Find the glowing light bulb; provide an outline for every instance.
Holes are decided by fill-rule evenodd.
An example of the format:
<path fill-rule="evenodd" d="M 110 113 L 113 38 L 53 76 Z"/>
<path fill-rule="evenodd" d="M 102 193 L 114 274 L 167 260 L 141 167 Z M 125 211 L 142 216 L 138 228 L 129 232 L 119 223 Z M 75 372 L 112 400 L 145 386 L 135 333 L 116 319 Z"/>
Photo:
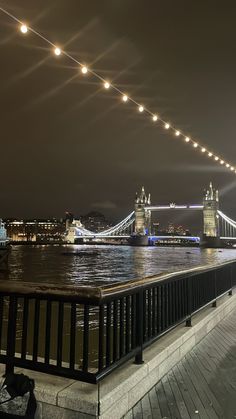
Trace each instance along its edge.
<path fill-rule="evenodd" d="M 105 88 L 108 89 L 110 88 L 110 83 L 109 82 L 105 82 L 104 85 Z"/>
<path fill-rule="evenodd" d="M 177 136 L 181 135 L 180 134 L 180 131 L 176 131 L 175 134 Z"/>
<path fill-rule="evenodd" d="M 218 161 L 219 159 L 219 157 L 215 156 L 215 161 Z"/>
<path fill-rule="evenodd" d="M 54 51 L 54 52 L 56 56 L 60 56 L 61 54 L 61 49 L 57 47 L 56 47 Z"/>
<path fill-rule="evenodd" d="M 221 159 L 220 164 L 223 165 L 224 163 L 223 159 L 222 161 Z"/>
<path fill-rule="evenodd" d="M 231 166 L 227 163 L 226 166 L 228 168 Z"/>
<path fill-rule="evenodd" d="M 157 115 L 153 115 L 153 118 L 152 118 L 154 122 L 157 121 L 158 118 Z"/>
<path fill-rule="evenodd" d="M 213 154 L 210 152 L 208 154 L 209 157 L 212 157 Z"/>
<path fill-rule="evenodd" d="M 85 66 L 84 65 L 81 69 L 82 73 L 85 74 L 88 72 L 88 68 Z"/>
<path fill-rule="evenodd" d="M 206 149 L 204 147 L 200 150 L 204 153 L 206 152 Z"/>
<path fill-rule="evenodd" d="M 188 138 L 187 136 L 185 139 L 185 142 L 187 142 L 187 144 L 190 140 L 189 136 Z"/>
<path fill-rule="evenodd" d="M 170 128 L 170 124 L 168 123 L 165 124 L 165 129 L 169 129 Z"/>
<path fill-rule="evenodd" d="M 139 106 L 139 112 L 143 112 L 144 111 L 144 107 L 143 106 Z"/>
<path fill-rule="evenodd" d="M 28 31 L 28 29 L 26 25 L 24 24 L 23 23 L 20 27 L 20 31 L 24 34 L 26 34 Z"/>
<path fill-rule="evenodd" d="M 198 146 L 198 143 L 194 143 L 193 146 L 195 148 L 199 147 Z"/>
<path fill-rule="evenodd" d="M 232 171 L 235 170 L 234 167 L 231 166 L 230 170 Z"/>
<path fill-rule="evenodd" d="M 123 95 L 122 100 L 125 102 L 129 101 L 128 100 L 128 96 L 127 95 Z"/>

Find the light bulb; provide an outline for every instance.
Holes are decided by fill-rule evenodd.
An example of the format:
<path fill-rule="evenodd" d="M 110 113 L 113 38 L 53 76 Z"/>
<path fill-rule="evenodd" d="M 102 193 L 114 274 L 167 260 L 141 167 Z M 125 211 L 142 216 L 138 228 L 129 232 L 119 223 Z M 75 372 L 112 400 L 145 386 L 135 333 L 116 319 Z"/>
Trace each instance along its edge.
<path fill-rule="evenodd" d="M 143 112 L 144 111 L 144 107 L 143 106 L 139 106 L 139 112 Z"/>
<path fill-rule="evenodd" d="M 157 121 L 158 118 L 157 115 L 153 115 L 153 118 L 152 118 L 154 122 Z"/>
<path fill-rule="evenodd" d="M 109 82 L 105 82 L 104 85 L 105 88 L 108 89 L 110 88 L 110 83 Z"/>
<path fill-rule="evenodd" d="M 123 95 L 122 100 L 125 102 L 129 101 L 128 100 L 128 96 L 127 95 Z"/>
<path fill-rule="evenodd" d="M 187 144 L 190 140 L 189 136 L 188 138 L 187 136 L 185 139 L 185 142 L 187 142 Z"/>
<path fill-rule="evenodd" d="M 223 159 L 222 161 L 221 159 L 220 164 L 223 165 L 224 163 Z"/>
<path fill-rule="evenodd" d="M 54 51 L 55 55 L 57 56 L 61 55 L 61 49 L 57 47 L 56 47 Z"/>
<path fill-rule="evenodd" d="M 215 156 L 215 161 L 218 161 L 219 159 L 219 157 Z"/>
<path fill-rule="evenodd" d="M 194 143 L 193 146 L 195 148 L 199 147 L 198 146 L 198 143 Z"/>
<path fill-rule="evenodd" d="M 170 128 L 170 124 L 168 123 L 165 124 L 165 129 L 169 129 Z"/>
<path fill-rule="evenodd" d="M 212 157 L 213 154 L 210 152 L 208 154 L 209 157 Z"/>
<path fill-rule="evenodd" d="M 206 149 L 204 147 L 200 150 L 204 153 L 206 152 Z"/>
<path fill-rule="evenodd" d="M 180 131 L 176 131 L 175 134 L 177 136 L 181 135 L 180 134 Z"/>
<path fill-rule="evenodd" d="M 88 72 L 88 68 L 85 66 L 84 65 L 81 69 L 82 73 L 85 74 Z"/>
<path fill-rule="evenodd" d="M 24 34 L 26 34 L 28 31 L 28 29 L 26 25 L 24 24 L 23 23 L 20 27 L 20 31 Z"/>
<path fill-rule="evenodd" d="M 231 166 L 227 163 L 226 166 L 228 168 Z"/>

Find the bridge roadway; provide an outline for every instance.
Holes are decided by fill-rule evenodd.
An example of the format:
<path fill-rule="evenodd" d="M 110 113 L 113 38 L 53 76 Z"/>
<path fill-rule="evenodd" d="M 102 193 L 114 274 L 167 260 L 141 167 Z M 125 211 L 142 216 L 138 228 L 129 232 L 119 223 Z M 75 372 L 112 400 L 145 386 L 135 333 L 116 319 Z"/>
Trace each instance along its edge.
<path fill-rule="evenodd" d="M 229 419 L 236 418 L 236 308 L 227 318 L 222 321 L 190 352 L 147 394 L 143 398 L 129 413 L 125 415 L 124 419 L 183 419 L 195 418 L 210 419 L 218 419 L 216 418 Z"/>

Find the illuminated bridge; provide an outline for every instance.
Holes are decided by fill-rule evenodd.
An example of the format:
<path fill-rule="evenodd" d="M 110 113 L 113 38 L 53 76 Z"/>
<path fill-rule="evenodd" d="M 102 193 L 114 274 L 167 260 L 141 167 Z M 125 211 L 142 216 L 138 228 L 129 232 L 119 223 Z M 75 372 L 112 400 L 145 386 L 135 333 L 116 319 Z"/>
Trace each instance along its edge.
<path fill-rule="evenodd" d="M 203 200 L 203 204 L 195 205 L 178 205 L 174 203 L 167 205 L 151 205 L 150 194 L 147 198 L 143 187 L 140 196 L 136 195 L 134 210 L 125 218 L 117 224 L 101 232 L 94 232 L 86 229 L 78 222 L 72 223 L 67 234 L 68 241 L 72 242 L 76 242 L 81 239 L 93 240 L 112 239 L 131 239 L 132 244 L 143 245 L 154 244 L 162 241 L 181 240 L 199 244 L 201 239 L 202 244 L 208 247 L 219 247 L 223 244 L 233 242 L 236 238 L 236 222 L 222 212 L 219 208 L 219 200 L 218 191 L 213 188 L 211 182 L 210 186 L 205 195 Z M 156 211 L 201 211 L 203 214 L 203 236 L 201 237 L 173 235 L 164 236 L 160 235 L 153 235 L 151 227 L 151 214 Z"/>

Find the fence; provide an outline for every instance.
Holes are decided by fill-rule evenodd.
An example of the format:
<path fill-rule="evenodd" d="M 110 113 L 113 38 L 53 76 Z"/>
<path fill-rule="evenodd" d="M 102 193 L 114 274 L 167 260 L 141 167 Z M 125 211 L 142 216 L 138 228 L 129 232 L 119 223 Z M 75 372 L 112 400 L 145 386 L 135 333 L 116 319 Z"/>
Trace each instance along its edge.
<path fill-rule="evenodd" d="M 58 286 L 54 285 L 0 281 L 0 362 L 6 364 L 6 371 L 13 371 L 16 366 L 93 383 L 97 382 L 129 359 L 134 358 L 136 363 L 142 363 L 144 348 L 181 323 L 186 322 L 186 326 L 191 326 L 191 316 L 208 304 L 216 305 L 217 298 L 226 293 L 232 294 L 232 289 L 236 282 L 236 262 L 232 261 L 218 265 L 196 268 L 179 272 L 162 274 L 157 276 L 99 287 Z"/>

